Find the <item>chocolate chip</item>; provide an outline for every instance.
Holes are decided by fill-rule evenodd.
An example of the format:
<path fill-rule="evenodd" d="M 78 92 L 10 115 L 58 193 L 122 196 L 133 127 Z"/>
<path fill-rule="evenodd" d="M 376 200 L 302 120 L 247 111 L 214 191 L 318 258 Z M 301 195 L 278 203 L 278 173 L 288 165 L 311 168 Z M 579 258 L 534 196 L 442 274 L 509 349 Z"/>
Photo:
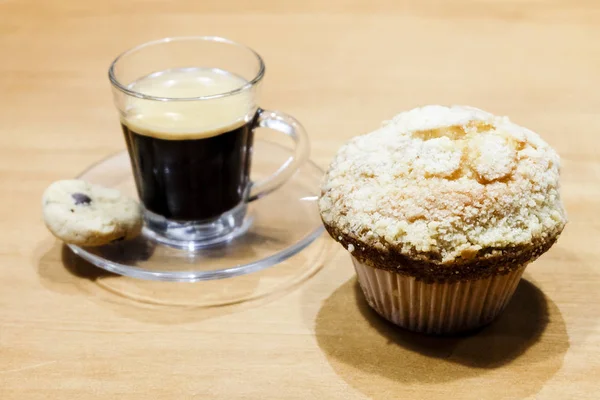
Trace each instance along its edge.
<path fill-rule="evenodd" d="M 73 192 L 72 197 L 75 201 L 75 205 L 86 204 L 90 204 L 91 202 L 92 201 L 90 197 L 85 194 L 81 193 L 74 193 Z"/>

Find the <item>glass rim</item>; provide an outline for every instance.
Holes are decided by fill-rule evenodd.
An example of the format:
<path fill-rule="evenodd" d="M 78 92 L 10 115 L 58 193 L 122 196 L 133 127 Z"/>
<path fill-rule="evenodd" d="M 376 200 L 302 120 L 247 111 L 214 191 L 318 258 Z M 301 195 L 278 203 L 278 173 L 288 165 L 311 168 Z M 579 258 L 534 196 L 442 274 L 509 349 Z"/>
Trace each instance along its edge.
<path fill-rule="evenodd" d="M 222 98 L 240 93 L 251 88 L 261 81 L 265 72 L 265 65 L 261 56 L 249 46 L 218 36 L 181 36 L 179 37 L 168 37 L 143 43 L 124 51 L 116 57 L 110 65 L 108 73 L 110 81 L 113 87 L 126 94 L 141 99 L 159 101 L 196 101 L 217 99 Z M 200 41 L 221 43 L 235 46 L 250 51 L 256 58 L 259 64 L 259 70 L 254 78 L 238 88 L 226 92 L 203 96 L 195 97 L 164 97 L 149 95 L 133 90 L 122 84 L 115 76 L 115 68 L 117 63 L 124 57 L 142 49 L 153 45 L 172 42 L 176 41 Z"/>

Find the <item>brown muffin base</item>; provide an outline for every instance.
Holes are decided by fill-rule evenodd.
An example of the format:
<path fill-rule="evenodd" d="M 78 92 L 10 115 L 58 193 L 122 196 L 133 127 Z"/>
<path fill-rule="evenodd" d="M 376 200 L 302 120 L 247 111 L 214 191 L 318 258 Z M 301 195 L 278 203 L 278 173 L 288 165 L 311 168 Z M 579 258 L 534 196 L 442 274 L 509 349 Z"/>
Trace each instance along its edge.
<path fill-rule="evenodd" d="M 417 253 L 409 255 L 403 254 L 392 247 L 376 246 L 365 243 L 345 233 L 333 226 L 324 223 L 326 229 L 330 235 L 347 249 L 352 248 L 351 255 L 362 263 L 378 269 L 385 270 L 412 277 L 419 281 L 430 283 L 448 283 L 469 280 L 477 280 L 493 276 L 510 274 L 538 258 L 542 254 L 548 250 L 557 240 L 561 231 L 542 239 L 536 240 L 526 245 L 520 245 L 511 247 L 482 249 L 472 258 L 454 260 L 450 263 L 442 263 L 440 255 L 435 253 Z"/>
<path fill-rule="evenodd" d="M 410 276 L 402 275 L 391 271 L 371 267 L 352 257 L 360 285 L 368 303 L 382 317 L 399 326 L 412 331 L 430 334 L 452 334 L 471 330 L 491 323 L 504 309 L 515 291 L 526 265 L 521 265 L 502 275 L 496 275 L 481 279 L 439 283 L 427 283 Z"/>

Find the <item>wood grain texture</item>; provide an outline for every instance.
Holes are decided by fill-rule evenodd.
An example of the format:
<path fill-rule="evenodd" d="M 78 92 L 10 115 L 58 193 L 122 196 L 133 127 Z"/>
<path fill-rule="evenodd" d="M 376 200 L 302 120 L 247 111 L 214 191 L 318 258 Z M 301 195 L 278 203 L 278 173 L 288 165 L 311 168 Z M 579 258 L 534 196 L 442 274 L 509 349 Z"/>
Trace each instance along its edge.
<path fill-rule="evenodd" d="M 600 369 L 600 223 L 596 215 L 600 207 L 600 73 L 600 4 L 595 0 L 320 1 L 236 0 L 171 1 L 1 0 L 0 11 L 0 222 L 0 399 L 284 399 L 598 399 Z M 350 259 L 342 248 L 325 238 L 277 268 L 234 280 L 190 285 L 138 282 L 105 274 L 77 259 L 50 236 L 41 220 L 40 195 L 49 182 L 74 175 L 93 162 L 124 148 L 106 74 L 113 56 L 133 45 L 156 37 L 201 34 L 222 35 L 251 45 L 265 57 L 267 69 L 262 105 L 287 111 L 302 121 L 311 135 L 314 161 L 325 167 L 339 145 L 352 136 L 372 130 L 399 111 L 428 103 L 473 105 L 500 114 L 537 131 L 560 152 L 563 160 L 563 193 L 570 221 L 560 241 L 549 253 L 529 267 L 510 307 L 495 324 L 472 336 L 440 339 L 419 336 L 393 329 L 372 314 L 357 291 Z M 227 305 L 208 307 L 227 299 Z"/>

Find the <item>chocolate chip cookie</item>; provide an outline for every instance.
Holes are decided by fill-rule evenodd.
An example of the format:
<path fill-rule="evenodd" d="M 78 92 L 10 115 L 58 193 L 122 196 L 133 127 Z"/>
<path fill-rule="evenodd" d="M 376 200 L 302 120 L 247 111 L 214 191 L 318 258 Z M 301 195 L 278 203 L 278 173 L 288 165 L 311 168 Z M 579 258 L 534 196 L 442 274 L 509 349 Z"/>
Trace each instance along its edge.
<path fill-rule="evenodd" d="M 131 239 L 140 234 L 142 226 L 142 216 L 139 204 L 134 200 L 123 195 L 117 190 L 103 187 L 80 180 L 63 180 L 52 183 L 43 194 L 43 213 L 46 226 L 56 237 L 68 243 L 83 246 L 98 246 L 117 241 Z"/>

